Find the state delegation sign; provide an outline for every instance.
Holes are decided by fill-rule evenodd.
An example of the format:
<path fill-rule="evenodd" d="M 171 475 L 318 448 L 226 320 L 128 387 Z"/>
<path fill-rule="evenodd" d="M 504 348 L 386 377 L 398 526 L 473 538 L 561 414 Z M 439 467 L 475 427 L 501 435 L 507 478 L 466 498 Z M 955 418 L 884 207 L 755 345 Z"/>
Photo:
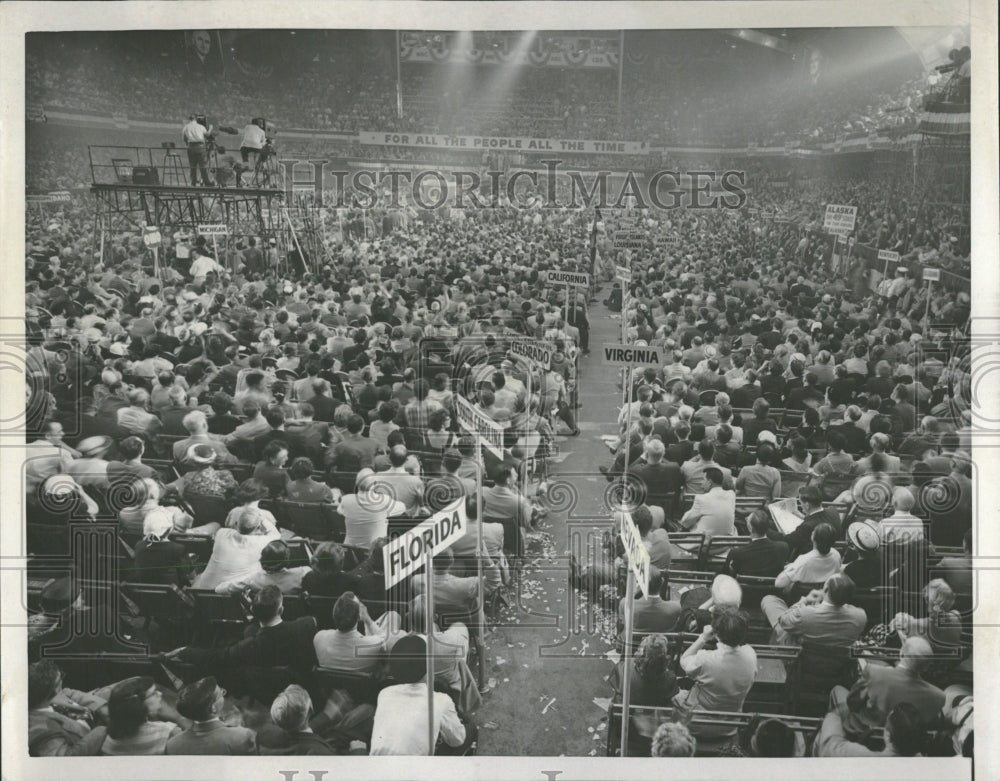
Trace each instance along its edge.
<path fill-rule="evenodd" d="M 628 557 L 628 562 L 637 584 L 645 595 L 649 593 L 650 557 L 644 544 L 640 533 L 630 514 L 626 512 L 621 512 L 621 526 L 620 537 Z"/>
<path fill-rule="evenodd" d="M 585 273 L 581 273 L 564 271 L 548 271 L 546 279 L 548 284 L 562 284 L 588 287 L 590 283 L 589 275 Z"/>
<path fill-rule="evenodd" d="M 465 507 L 465 497 L 460 497 L 443 509 L 389 542 L 383 547 L 383 557 L 385 576 L 385 588 L 388 590 L 403 580 L 424 564 L 427 554 L 434 556 L 450 547 L 466 534 L 467 518 Z"/>
<path fill-rule="evenodd" d="M 638 366 L 657 365 L 661 363 L 660 349 L 653 347 L 644 347 L 621 344 L 605 344 L 603 348 L 605 361 L 611 363 Z"/>
<path fill-rule="evenodd" d="M 857 206 L 828 204 L 824 216 L 824 230 L 839 235 L 846 235 L 850 233 L 854 230 L 856 220 L 857 210 Z"/>
<path fill-rule="evenodd" d="M 524 358 L 537 364 L 546 370 L 550 369 L 552 357 L 554 350 L 554 346 L 546 342 L 523 339 L 519 339 L 511 342 L 510 349 L 510 354 Z"/>
<path fill-rule="evenodd" d="M 467 431 L 478 436 L 482 443 L 486 447 L 496 456 L 502 459 L 504 454 L 504 432 L 505 428 L 473 405 L 464 397 L 456 395 L 456 414 L 459 425 Z"/>

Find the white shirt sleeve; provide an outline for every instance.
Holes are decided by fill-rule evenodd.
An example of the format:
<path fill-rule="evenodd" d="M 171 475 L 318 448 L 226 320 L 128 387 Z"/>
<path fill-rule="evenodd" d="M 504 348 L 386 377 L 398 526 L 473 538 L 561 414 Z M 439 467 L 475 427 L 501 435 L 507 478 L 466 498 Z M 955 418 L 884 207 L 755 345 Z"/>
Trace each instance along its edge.
<path fill-rule="evenodd" d="M 440 735 L 448 745 L 454 747 L 459 746 L 466 740 L 466 730 L 458 716 L 454 703 L 447 694 L 435 695 L 435 706 L 441 713 Z"/>

